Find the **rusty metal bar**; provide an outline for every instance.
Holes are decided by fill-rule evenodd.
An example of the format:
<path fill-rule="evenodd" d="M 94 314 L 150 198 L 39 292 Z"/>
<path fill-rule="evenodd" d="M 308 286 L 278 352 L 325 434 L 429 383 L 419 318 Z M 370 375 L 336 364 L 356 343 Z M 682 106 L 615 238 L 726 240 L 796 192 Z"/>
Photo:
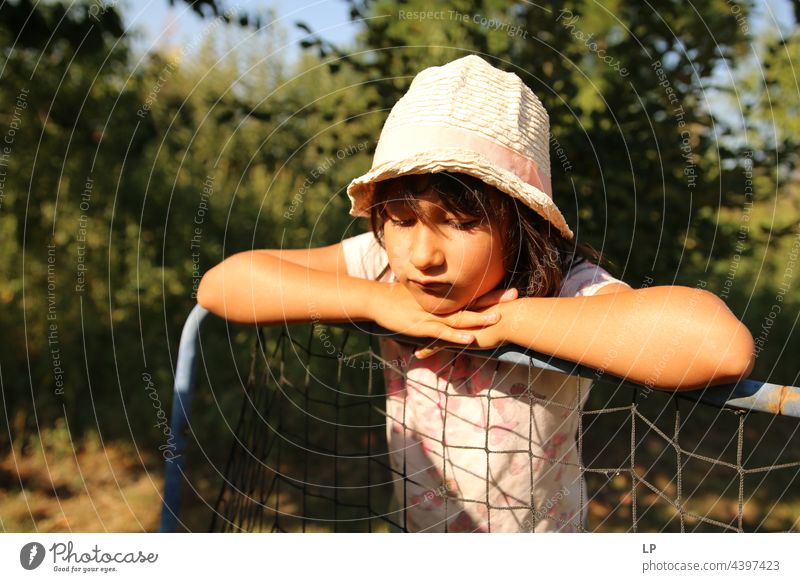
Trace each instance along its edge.
<path fill-rule="evenodd" d="M 757 411 L 800 418 L 800 387 L 782 385 L 751 379 L 744 379 L 735 383 L 719 385 L 696 390 L 676 392 L 676 396 L 716 407 L 724 407 L 746 411 Z M 625 386 L 640 390 L 649 390 L 644 386 L 589 367 L 513 345 L 506 345 L 490 350 L 469 350 L 470 355 L 518 364 L 596 380 L 620 386 Z M 389 336 L 399 341 L 420 345 L 430 343 L 427 339 L 393 333 L 371 322 L 360 322 L 356 324 L 332 324 L 340 327 L 357 330 L 380 336 Z M 445 348 L 451 351 L 458 351 L 458 348 Z"/>

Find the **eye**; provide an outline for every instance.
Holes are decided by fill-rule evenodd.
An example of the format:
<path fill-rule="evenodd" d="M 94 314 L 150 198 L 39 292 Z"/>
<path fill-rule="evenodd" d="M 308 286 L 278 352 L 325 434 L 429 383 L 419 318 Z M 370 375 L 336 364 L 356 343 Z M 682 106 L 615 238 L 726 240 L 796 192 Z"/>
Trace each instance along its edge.
<path fill-rule="evenodd" d="M 391 218 L 390 216 L 389 220 L 393 225 L 402 228 L 411 226 L 414 220 L 412 219 L 407 219 Z"/>
<path fill-rule="evenodd" d="M 458 230 L 467 231 L 472 230 L 480 225 L 481 221 L 476 219 L 476 220 L 459 221 L 455 220 L 449 221 L 450 225 Z"/>

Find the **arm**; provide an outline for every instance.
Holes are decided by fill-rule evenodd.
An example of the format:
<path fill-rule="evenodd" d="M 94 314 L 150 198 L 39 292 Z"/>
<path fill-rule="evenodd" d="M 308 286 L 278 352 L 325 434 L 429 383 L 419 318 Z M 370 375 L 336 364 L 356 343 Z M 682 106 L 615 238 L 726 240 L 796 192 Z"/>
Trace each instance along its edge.
<path fill-rule="evenodd" d="M 337 261 L 322 263 L 315 259 L 320 257 L 303 249 L 289 251 L 263 250 L 247 251 L 233 255 L 205 273 L 198 288 L 198 303 L 210 311 L 232 322 L 261 325 L 318 321 L 339 322 L 370 319 L 367 310 L 368 300 L 378 282 L 350 277 L 340 273 L 343 264 Z M 325 271 L 314 268 L 310 265 L 325 267 Z"/>
<path fill-rule="evenodd" d="M 584 297 L 524 298 L 498 306 L 502 311 L 501 333 L 505 341 L 582 364 L 656 389 L 689 390 L 712 384 L 733 382 L 750 374 L 754 363 L 754 342 L 751 334 L 718 297 L 708 291 L 678 286 L 664 286 L 633 290 L 615 284 L 613 292 Z"/>
<path fill-rule="evenodd" d="M 467 311 L 441 316 L 428 313 L 421 308 L 408 290 L 398 283 L 385 283 L 348 276 L 344 258 L 337 245 L 322 248 L 281 251 L 261 250 L 242 252 L 230 257 L 208 271 L 200 282 L 197 295 L 199 304 L 219 316 L 236 323 L 263 325 L 284 323 L 320 322 L 341 322 L 371 320 L 391 331 L 421 337 L 434 337 L 461 344 L 472 342 L 472 335 L 464 333 L 461 328 L 471 329 L 496 325 L 497 319 L 487 320 L 482 312 Z M 503 300 L 503 291 L 487 293 L 481 300 L 484 305 Z"/>

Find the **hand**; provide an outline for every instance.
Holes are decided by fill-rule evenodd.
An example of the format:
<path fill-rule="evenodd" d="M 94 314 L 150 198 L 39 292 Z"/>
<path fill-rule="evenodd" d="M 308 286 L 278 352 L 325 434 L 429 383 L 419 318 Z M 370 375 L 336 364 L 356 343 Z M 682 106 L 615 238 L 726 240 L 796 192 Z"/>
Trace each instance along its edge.
<path fill-rule="evenodd" d="M 483 309 L 482 313 L 498 313 L 502 319 L 501 309 L 494 306 L 516 300 L 519 292 L 514 288 L 493 290 L 478 298 L 465 308 L 470 310 Z M 496 325 L 474 332 L 475 338 L 478 345 L 472 348 L 486 349 L 500 345 L 506 340 L 501 325 Z M 414 353 L 418 359 L 424 359 L 447 347 L 461 347 L 461 346 L 443 341 L 436 341 L 425 347 L 417 349 Z"/>
<path fill-rule="evenodd" d="M 406 287 L 399 283 L 380 283 L 370 300 L 367 309 L 371 319 L 381 326 L 391 331 L 415 337 L 433 338 L 461 346 L 472 343 L 475 338 L 476 328 L 483 329 L 494 326 L 503 316 L 497 311 L 478 312 L 474 309 L 485 309 L 501 301 L 516 297 L 516 290 L 499 290 L 490 292 L 474 301 L 464 309 L 445 315 L 437 315 L 424 310 Z"/>

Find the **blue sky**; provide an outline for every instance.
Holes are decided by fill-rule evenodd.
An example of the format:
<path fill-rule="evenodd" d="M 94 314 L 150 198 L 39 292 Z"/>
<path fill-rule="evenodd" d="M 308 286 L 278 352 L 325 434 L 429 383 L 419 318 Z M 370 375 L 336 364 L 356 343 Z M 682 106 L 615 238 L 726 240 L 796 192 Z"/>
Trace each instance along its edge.
<path fill-rule="evenodd" d="M 291 62 L 300 54 L 299 41 L 307 34 L 295 26 L 295 22 L 303 21 L 323 37 L 341 46 L 351 42 L 357 27 L 350 21 L 347 3 L 342 0 L 222 0 L 226 7 L 239 7 L 248 13 L 265 12 L 269 7 L 273 9 L 283 30 L 288 34 L 288 42 L 284 54 Z M 140 30 L 143 37 L 133 43 L 134 50 L 141 52 L 164 46 L 187 46 L 211 23 L 210 19 L 203 20 L 195 15 L 185 2 L 176 2 L 176 6 L 170 7 L 167 0 L 121 0 L 120 7 L 127 28 Z M 756 0 L 756 10 L 749 20 L 750 28 L 757 32 L 765 28 L 789 32 L 793 21 L 789 0 Z M 736 104 L 716 97 L 717 92 L 712 89 L 706 95 L 710 108 L 717 114 L 734 121 L 740 115 Z M 732 84 L 731 72 L 722 63 L 713 74 L 715 82 L 721 84 Z M 100 2 L 110 2 L 114 0 L 96 0 Z"/>
<path fill-rule="evenodd" d="M 289 35 L 288 57 L 292 58 L 299 54 L 298 42 L 305 34 L 294 25 L 295 21 L 304 21 L 325 38 L 339 44 L 345 44 L 351 40 L 357 28 L 349 20 L 347 4 L 341 0 L 227 0 L 225 4 L 229 7 L 237 6 L 248 12 L 263 12 L 270 7 L 275 10 L 282 26 Z M 167 0 L 123 0 L 121 6 L 127 27 L 138 28 L 145 36 L 133 45 L 139 50 L 146 50 L 165 44 L 185 44 L 202 31 L 209 21 L 204 21 L 195 15 L 184 2 L 176 2 L 176 7 L 170 7 Z M 788 0 L 758 0 L 756 13 L 751 20 L 757 30 L 762 27 L 776 27 L 790 23 L 791 8 Z"/>
<path fill-rule="evenodd" d="M 321 33 L 323 37 L 339 44 L 347 44 L 355 34 L 355 26 L 350 22 L 347 4 L 340 0 L 226 0 L 226 7 L 239 7 L 247 13 L 263 12 L 270 7 L 274 9 L 284 30 L 289 34 L 289 42 L 286 51 L 292 61 L 299 53 L 298 41 L 306 34 L 295 26 L 296 21 L 306 22 L 313 30 Z M 198 18 L 184 2 L 176 2 L 175 7 L 170 7 L 167 0 L 124 0 L 120 7 L 127 28 L 138 29 L 144 36 L 133 44 L 136 51 L 147 51 L 159 46 L 187 44 L 209 24 L 210 20 Z"/>

